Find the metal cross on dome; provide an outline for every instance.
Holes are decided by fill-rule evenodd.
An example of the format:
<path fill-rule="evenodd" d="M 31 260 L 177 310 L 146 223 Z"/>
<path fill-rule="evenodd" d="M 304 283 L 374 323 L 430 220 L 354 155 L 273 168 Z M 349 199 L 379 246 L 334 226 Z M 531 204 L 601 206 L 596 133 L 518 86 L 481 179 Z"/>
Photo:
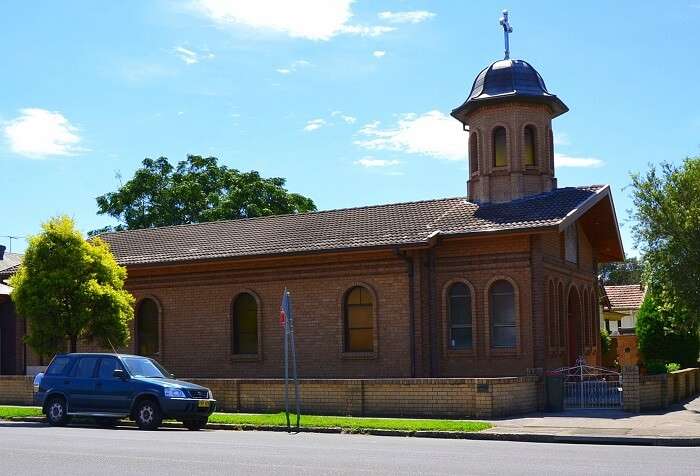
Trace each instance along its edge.
<path fill-rule="evenodd" d="M 510 25 L 508 21 L 508 13 L 507 9 L 502 11 L 502 16 L 500 19 L 500 24 L 503 28 L 504 32 L 505 46 L 505 59 L 509 59 L 510 52 L 509 49 L 509 34 L 513 32 L 513 28 Z"/>

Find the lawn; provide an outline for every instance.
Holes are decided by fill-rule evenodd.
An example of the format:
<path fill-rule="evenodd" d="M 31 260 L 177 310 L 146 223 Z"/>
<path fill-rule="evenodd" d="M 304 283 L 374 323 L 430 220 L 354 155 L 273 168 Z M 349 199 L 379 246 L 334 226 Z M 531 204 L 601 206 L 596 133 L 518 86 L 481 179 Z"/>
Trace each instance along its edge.
<path fill-rule="evenodd" d="M 374 418 L 302 415 L 300 425 L 304 427 L 327 428 L 340 428 L 350 431 L 359 431 L 372 429 L 418 431 L 444 431 L 475 432 L 490 428 L 490 424 L 484 422 L 461 420 Z M 270 427 L 286 425 L 285 413 L 281 412 L 272 414 L 219 413 L 214 413 L 209 419 L 209 423 L 217 423 L 244 426 Z M 0 406 L 0 419 L 42 416 L 40 407 L 6 406 Z M 295 422 L 295 415 L 290 415 L 293 426 Z"/>

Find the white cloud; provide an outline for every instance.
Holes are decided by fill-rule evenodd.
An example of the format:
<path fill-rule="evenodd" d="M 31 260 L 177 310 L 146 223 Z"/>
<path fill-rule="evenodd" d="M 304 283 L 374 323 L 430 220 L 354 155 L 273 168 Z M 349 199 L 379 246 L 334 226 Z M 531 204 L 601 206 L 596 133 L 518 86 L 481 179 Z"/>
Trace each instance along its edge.
<path fill-rule="evenodd" d="M 394 30 L 390 27 L 351 25 L 347 24 L 352 16 L 351 6 L 354 0 L 254 0 L 194 0 L 193 4 L 196 9 L 217 23 L 223 25 L 244 25 L 252 28 L 269 30 L 289 35 L 290 37 L 314 40 L 328 40 L 341 33 L 368 36 L 375 36 Z"/>
<path fill-rule="evenodd" d="M 596 168 L 604 166 L 604 161 L 596 158 L 582 157 L 573 157 L 565 154 L 555 153 L 554 155 L 555 163 L 555 167 L 584 168 Z"/>
<path fill-rule="evenodd" d="M 286 68 L 280 68 L 276 70 L 279 74 L 287 75 L 291 73 L 292 72 L 290 69 Z"/>
<path fill-rule="evenodd" d="M 77 127 L 73 126 L 61 113 L 38 108 L 26 108 L 20 110 L 20 116 L 5 123 L 3 129 L 11 151 L 19 155 L 31 158 L 43 158 L 53 156 L 67 156 L 86 151 L 78 145 L 81 141 Z"/>
<path fill-rule="evenodd" d="M 467 138 L 461 124 L 451 117 L 436 110 L 420 114 L 410 113 L 401 115 L 396 125 L 390 128 L 381 129 L 379 121 L 372 122 L 362 127 L 358 133 L 368 138 L 355 141 L 356 145 L 373 150 L 389 150 L 422 155 L 449 160 L 466 160 Z"/>
<path fill-rule="evenodd" d="M 297 60 L 293 62 L 287 67 L 275 69 L 280 74 L 287 75 L 297 71 L 300 68 L 309 66 L 312 64 L 308 61 L 304 60 Z"/>
<path fill-rule="evenodd" d="M 212 59 L 216 56 L 212 53 L 207 51 L 197 52 L 192 49 L 186 48 L 182 46 L 176 46 L 173 50 L 176 55 L 185 63 L 189 65 L 198 63 L 203 59 Z"/>
<path fill-rule="evenodd" d="M 379 18 L 388 22 L 397 24 L 404 23 L 419 23 L 429 19 L 435 16 L 435 13 L 423 10 L 417 11 L 409 11 L 397 12 L 385 11 L 378 14 Z"/>
<path fill-rule="evenodd" d="M 374 57 L 379 58 L 383 57 L 386 55 L 386 51 L 382 50 L 376 50 L 378 51 L 374 51 L 373 54 Z"/>
<path fill-rule="evenodd" d="M 309 120 L 304 128 L 305 131 L 313 131 L 318 129 L 326 125 L 326 121 L 322 118 L 318 118 L 316 119 Z"/>
<path fill-rule="evenodd" d="M 367 156 L 354 162 L 355 164 L 366 168 L 387 167 L 395 166 L 400 164 L 399 160 L 376 159 L 371 156 Z"/>
<path fill-rule="evenodd" d="M 354 124 L 357 120 L 355 116 L 346 115 L 341 111 L 336 110 L 336 111 L 331 112 L 331 117 L 339 117 L 347 124 Z"/>

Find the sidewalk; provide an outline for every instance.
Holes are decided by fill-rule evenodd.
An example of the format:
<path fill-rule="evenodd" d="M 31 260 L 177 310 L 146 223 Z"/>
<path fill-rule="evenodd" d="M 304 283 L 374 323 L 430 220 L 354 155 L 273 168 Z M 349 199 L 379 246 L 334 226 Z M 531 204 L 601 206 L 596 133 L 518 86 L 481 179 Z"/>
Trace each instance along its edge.
<path fill-rule="evenodd" d="M 543 413 L 531 414 L 520 417 L 488 421 L 495 426 L 481 434 L 499 435 L 504 439 L 512 438 L 527 441 L 541 441 L 584 442 L 618 444 L 632 444 L 700 446 L 700 396 L 693 400 L 671 407 L 668 411 L 642 414 L 631 414 L 616 410 L 586 410 L 557 413 Z"/>

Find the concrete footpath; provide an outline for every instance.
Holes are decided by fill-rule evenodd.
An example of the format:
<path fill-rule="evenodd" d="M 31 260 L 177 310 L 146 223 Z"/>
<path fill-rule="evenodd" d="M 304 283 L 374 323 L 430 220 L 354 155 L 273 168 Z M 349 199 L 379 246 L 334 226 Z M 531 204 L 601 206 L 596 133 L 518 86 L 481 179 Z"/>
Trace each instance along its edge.
<path fill-rule="evenodd" d="M 632 414 L 616 410 L 586 410 L 557 413 L 541 413 L 525 415 L 520 417 L 488 421 L 495 426 L 480 433 L 501 437 L 505 439 L 529 441 L 613 444 L 628 444 L 686 446 L 700 446 L 700 396 L 688 402 L 676 405 L 663 412 L 638 414 Z"/>

